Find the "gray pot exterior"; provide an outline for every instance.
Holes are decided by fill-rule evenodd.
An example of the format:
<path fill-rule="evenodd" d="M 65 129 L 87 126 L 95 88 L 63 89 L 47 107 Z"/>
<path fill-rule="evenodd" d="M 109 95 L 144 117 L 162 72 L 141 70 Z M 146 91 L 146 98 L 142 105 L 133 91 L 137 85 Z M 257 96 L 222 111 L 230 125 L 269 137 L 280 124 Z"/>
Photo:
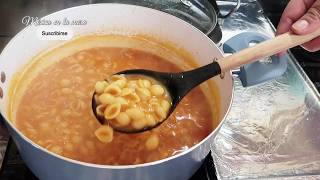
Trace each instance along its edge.
<path fill-rule="evenodd" d="M 5 123 L 11 136 L 16 144 L 21 155 L 26 164 L 39 179 L 50 180 L 87 180 L 91 179 L 100 180 L 150 180 L 160 180 L 177 179 L 181 180 L 190 178 L 201 165 L 205 157 L 209 153 L 210 147 L 210 143 L 213 139 L 213 136 L 211 136 L 191 151 L 185 154 L 170 158 L 164 161 L 147 165 L 134 167 L 132 166 L 124 166 L 120 168 L 112 168 L 112 166 L 102 166 L 96 167 L 95 165 L 85 164 L 78 162 L 73 162 L 66 158 L 48 153 L 43 149 L 34 145 L 25 139 L 21 134 L 16 132 L 6 120 Z"/>

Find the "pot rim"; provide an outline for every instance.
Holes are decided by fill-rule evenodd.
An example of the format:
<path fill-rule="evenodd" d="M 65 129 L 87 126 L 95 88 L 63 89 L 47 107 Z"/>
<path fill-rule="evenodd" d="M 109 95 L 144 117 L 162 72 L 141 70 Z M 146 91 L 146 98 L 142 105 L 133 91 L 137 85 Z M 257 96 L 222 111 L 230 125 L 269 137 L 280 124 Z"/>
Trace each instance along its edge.
<path fill-rule="evenodd" d="M 140 168 L 149 166 L 156 165 L 181 157 L 197 148 L 211 137 L 216 135 L 218 131 L 221 127 L 226 119 L 226 118 L 230 111 L 234 96 L 234 81 L 231 70 L 227 73 L 231 76 L 231 97 L 229 105 L 227 110 L 225 114 L 217 127 L 209 134 L 205 138 L 195 145 L 184 151 L 180 153 L 166 158 L 151 162 L 139 164 L 131 165 L 108 165 L 89 163 L 76 160 L 56 154 L 40 146 L 27 137 L 19 130 L 15 126 L 12 122 L 5 117 L 3 112 L 0 112 L 3 118 L 7 123 L 18 135 L 29 143 L 34 147 L 41 151 L 42 151 L 62 160 L 72 163 L 92 168 L 109 169 L 119 169 L 119 170 L 123 169 Z M 46 18 L 50 16 L 58 14 L 64 11 L 69 11 L 74 9 L 86 7 L 91 6 L 99 6 L 103 5 L 114 6 L 123 6 L 139 8 L 152 10 L 156 11 L 160 14 L 168 15 L 186 25 L 193 29 L 194 31 L 198 31 L 203 36 L 211 42 L 218 50 L 223 57 L 223 53 L 211 39 L 204 33 L 195 27 L 179 18 L 172 15 L 159 10 L 141 6 L 127 4 L 113 3 L 100 3 L 98 4 L 90 4 L 82 5 L 64 9 L 47 15 L 41 18 Z M 9 42 L 2 51 L 0 55 L 10 46 L 17 37 L 22 35 L 26 31 L 31 27 L 28 26 L 15 35 Z"/>
<path fill-rule="evenodd" d="M 213 16 L 212 15 L 214 23 L 213 22 L 209 30 L 205 33 L 203 34 L 208 35 L 213 32 L 216 27 L 217 29 L 218 21 L 218 16 L 216 11 L 212 4 L 209 2 L 208 1 L 208 6 L 210 6 L 209 9 L 213 10 L 211 11 Z"/>

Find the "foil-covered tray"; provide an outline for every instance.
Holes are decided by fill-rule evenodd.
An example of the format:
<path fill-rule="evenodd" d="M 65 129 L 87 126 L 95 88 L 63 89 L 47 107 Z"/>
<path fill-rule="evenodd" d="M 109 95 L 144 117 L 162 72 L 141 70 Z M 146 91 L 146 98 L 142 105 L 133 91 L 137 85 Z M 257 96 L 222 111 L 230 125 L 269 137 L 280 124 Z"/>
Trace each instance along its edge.
<path fill-rule="evenodd" d="M 234 97 L 231 109 L 223 126 L 219 132 L 212 147 L 217 172 L 219 179 L 253 179 L 257 178 L 262 179 L 316 179 L 320 177 L 320 156 L 320 95 L 312 83 L 292 55 L 289 53 L 286 55 L 288 63 L 288 68 L 284 75 L 276 79 L 251 87 L 243 87 L 239 79 L 235 78 L 234 87 L 235 85 Z M 242 0 L 239 10 L 230 17 L 219 22 L 222 26 L 223 35 L 222 44 L 231 37 L 242 32 L 259 32 L 270 37 L 274 37 L 274 28 L 269 21 L 264 15 L 260 4 L 254 0 Z M 228 11 L 235 3 L 231 1 L 219 1 L 218 3 L 222 13 Z"/>

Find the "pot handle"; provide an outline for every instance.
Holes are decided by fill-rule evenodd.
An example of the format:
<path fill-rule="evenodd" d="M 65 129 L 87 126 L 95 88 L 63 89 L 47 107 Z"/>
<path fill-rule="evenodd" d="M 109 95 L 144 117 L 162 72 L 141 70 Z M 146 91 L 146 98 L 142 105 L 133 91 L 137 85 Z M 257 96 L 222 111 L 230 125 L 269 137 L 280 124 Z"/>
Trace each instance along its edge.
<path fill-rule="evenodd" d="M 237 0 L 237 3 L 235 7 L 227 13 L 223 15 L 223 13 L 222 15 L 219 9 L 216 1 L 218 0 L 209 0 L 209 1 L 217 12 L 218 17 L 221 18 L 226 18 L 233 14 L 234 12 L 238 10 L 241 4 L 241 0 Z"/>
<path fill-rule="evenodd" d="M 283 56 L 280 58 L 275 55 L 266 59 L 245 65 L 241 67 L 239 71 L 235 72 L 239 77 L 244 87 L 255 85 L 283 75 L 287 68 L 287 57 Z M 224 53 L 233 53 L 249 47 L 251 43 L 258 43 L 270 39 L 264 35 L 259 33 L 249 32 L 244 32 L 246 33 L 241 33 L 233 37 L 224 43 L 223 48 Z"/>

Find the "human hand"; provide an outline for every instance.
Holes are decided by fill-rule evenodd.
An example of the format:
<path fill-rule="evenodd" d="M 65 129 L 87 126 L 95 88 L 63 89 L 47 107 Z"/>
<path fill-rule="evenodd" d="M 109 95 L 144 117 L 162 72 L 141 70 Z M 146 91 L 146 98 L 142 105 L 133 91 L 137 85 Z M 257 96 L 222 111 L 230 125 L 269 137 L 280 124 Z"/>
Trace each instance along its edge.
<path fill-rule="evenodd" d="M 296 34 L 302 35 L 310 33 L 320 28 L 320 0 L 291 0 L 288 4 L 283 13 L 278 26 L 276 34 L 279 35 L 291 31 Z M 312 40 L 300 46 L 309 51 L 314 52 L 320 50 L 320 37 Z"/>

